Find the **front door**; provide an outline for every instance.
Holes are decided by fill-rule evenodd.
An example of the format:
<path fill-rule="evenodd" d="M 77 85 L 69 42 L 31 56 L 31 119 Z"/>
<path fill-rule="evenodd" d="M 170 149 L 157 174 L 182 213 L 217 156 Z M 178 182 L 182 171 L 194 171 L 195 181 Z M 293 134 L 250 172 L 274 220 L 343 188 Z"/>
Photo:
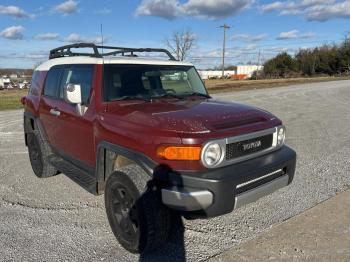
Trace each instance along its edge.
<path fill-rule="evenodd" d="M 66 65 L 61 68 L 59 79 L 56 82 L 56 88 L 55 97 L 44 96 L 42 105 L 46 116 L 43 124 L 48 136 L 50 142 L 59 153 L 63 156 L 75 163 L 86 165 L 86 167 L 93 168 L 95 165 L 95 159 L 94 136 L 93 130 L 94 110 L 90 105 L 90 94 L 92 87 L 93 65 Z M 82 106 L 86 107 L 85 113 L 81 116 L 76 109 L 76 105 L 68 103 L 64 98 L 64 89 L 67 84 L 80 84 L 82 93 Z M 46 82 L 44 92 L 44 94 L 47 87 L 50 91 L 50 69 Z"/>

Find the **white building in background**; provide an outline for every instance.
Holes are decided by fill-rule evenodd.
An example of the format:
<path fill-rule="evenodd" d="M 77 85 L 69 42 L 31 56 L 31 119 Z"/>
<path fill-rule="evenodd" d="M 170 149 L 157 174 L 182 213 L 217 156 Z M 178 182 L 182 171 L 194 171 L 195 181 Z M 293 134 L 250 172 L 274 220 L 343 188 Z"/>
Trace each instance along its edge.
<path fill-rule="evenodd" d="M 12 74 L 10 74 L 9 77 L 10 79 L 14 80 L 18 79 L 19 75 L 14 73 Z"/>
<path fill-rule="evenodd" d="M 225 78 L 239 79 L 243 79 L 250 78 L 253 74 L 255 71 L 259 71 L 263 69 L 263 65 L 237 65 L 237 70 L 229 70 L 225 71 L 224 76 L 225 74 Z M 217 78 L 221 78 L 222 74 L 222 70 L 200 70 L 199 73 L 202 79 L 206 80 L 207 79 Z"/>
<path fill-rule="evenodd" d="M 245 75 L 244 79 L 245 78 L 248 78 L 252 76 L 252 75 L 255 71 L 259 71 L 263 69 L 263 66 L 261 65 L 237 65 L 237 75 L 241 76 Z"/>
<path fill-rule="evenodd" d="M 222 76 L 222 71 L 220 70 L 201 70 L 197 72 L 199 73 L 199 74 L 203 80 L 214 78 L 221 78 Z M 224 73 L 225 77 L 230 77 L 236 74 L 236 71 L 232 70 L 225 70 Z"/>

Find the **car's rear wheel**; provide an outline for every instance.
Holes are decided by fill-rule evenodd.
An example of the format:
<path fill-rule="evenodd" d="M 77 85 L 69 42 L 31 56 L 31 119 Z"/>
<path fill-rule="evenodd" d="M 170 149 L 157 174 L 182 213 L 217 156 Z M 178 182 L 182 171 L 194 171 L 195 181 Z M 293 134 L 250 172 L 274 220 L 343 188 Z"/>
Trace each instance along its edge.
<path fill-rule="evenodd" d="M 36 176 L 40 178 L 50 177 L 55 175 L 59 172 L 49 163 L 48 158 L 50 154 L 50 149 L 48 143 L 42 140 L 39 132 L 37 130 L 33 130 L 33 131 L 27 134 L 28 149 L 30 162 L 33 170 Z"/>
<path fill-rule="evenodd" d="M 147 182 L 147 175 L 137 165 L 132 165 L 112 173 L 109 177 L 106 184 L 105 193 L 105 203 L 108 219 L 112 230 L 120 244 L 126 249 L 133 253 L 142 253 L 154 250 L 159 247 L 167 241 L 169 235 L 171 223 L 171 211 L 161 203 L 159 191 L 154 185 L 152 180 Z"/>

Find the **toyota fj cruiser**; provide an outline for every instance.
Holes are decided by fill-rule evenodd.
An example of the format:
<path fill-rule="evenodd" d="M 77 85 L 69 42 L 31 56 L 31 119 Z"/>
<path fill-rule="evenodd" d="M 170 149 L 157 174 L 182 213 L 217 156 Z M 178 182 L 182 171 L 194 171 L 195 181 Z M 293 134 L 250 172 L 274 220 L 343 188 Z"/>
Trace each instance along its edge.
<path fill-rule="evenodd" d="M 80 43 L 57 48 L 50 51 L 50 59 L 36 68 L 28 95 L 23 97 L 25 142 L 28 148 L 30 161 L 34 172 L 38 177 L 48 177 L 63 173 L 93 194 L 105 194 L 105 207 L 111 228 L 121 245 L 131 252 L 140 253 L 158 247 L 167 240 L 174 217 L 182 215 L 188 218 L 211 217 L 223 215 L 291 183 L 295 171 L 296 153 L 285 145 L 285 128 L 277 117 L 261 109 L 237 103 L 218 101 L 211 98 L 196 70 L 192 64 L 178 61 L 165 49 L 104 47 L 85 43 Z M 170 60 L 162 59 L 140 58 L 135 54 L 146 53 L 164 53 Z"/>

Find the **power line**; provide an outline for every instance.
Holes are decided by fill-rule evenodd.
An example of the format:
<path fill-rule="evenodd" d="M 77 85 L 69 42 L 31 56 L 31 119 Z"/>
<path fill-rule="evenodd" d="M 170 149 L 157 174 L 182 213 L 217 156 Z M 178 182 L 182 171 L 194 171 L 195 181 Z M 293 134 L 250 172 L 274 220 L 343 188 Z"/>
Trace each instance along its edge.
<path fill-rule="evenodd" d="M 321 41 L 317 40 L 313 41 L 300 41 L 292 43 L 274 42 L 276 43 L 266 44 L 261 44 L 263 45 L 257 44 L 257 47 L 264 47 L 275 46 L 279 46 L 279 44 L 285 46 L 293 46 L 300 47 L 301 44 L 318 44 L 317 46 L 325 44 L 328 44 L 326 43 L 327 41 L 329 45 L 329 42 L 337 42 L 333 39 L 324 39 Z"/>

